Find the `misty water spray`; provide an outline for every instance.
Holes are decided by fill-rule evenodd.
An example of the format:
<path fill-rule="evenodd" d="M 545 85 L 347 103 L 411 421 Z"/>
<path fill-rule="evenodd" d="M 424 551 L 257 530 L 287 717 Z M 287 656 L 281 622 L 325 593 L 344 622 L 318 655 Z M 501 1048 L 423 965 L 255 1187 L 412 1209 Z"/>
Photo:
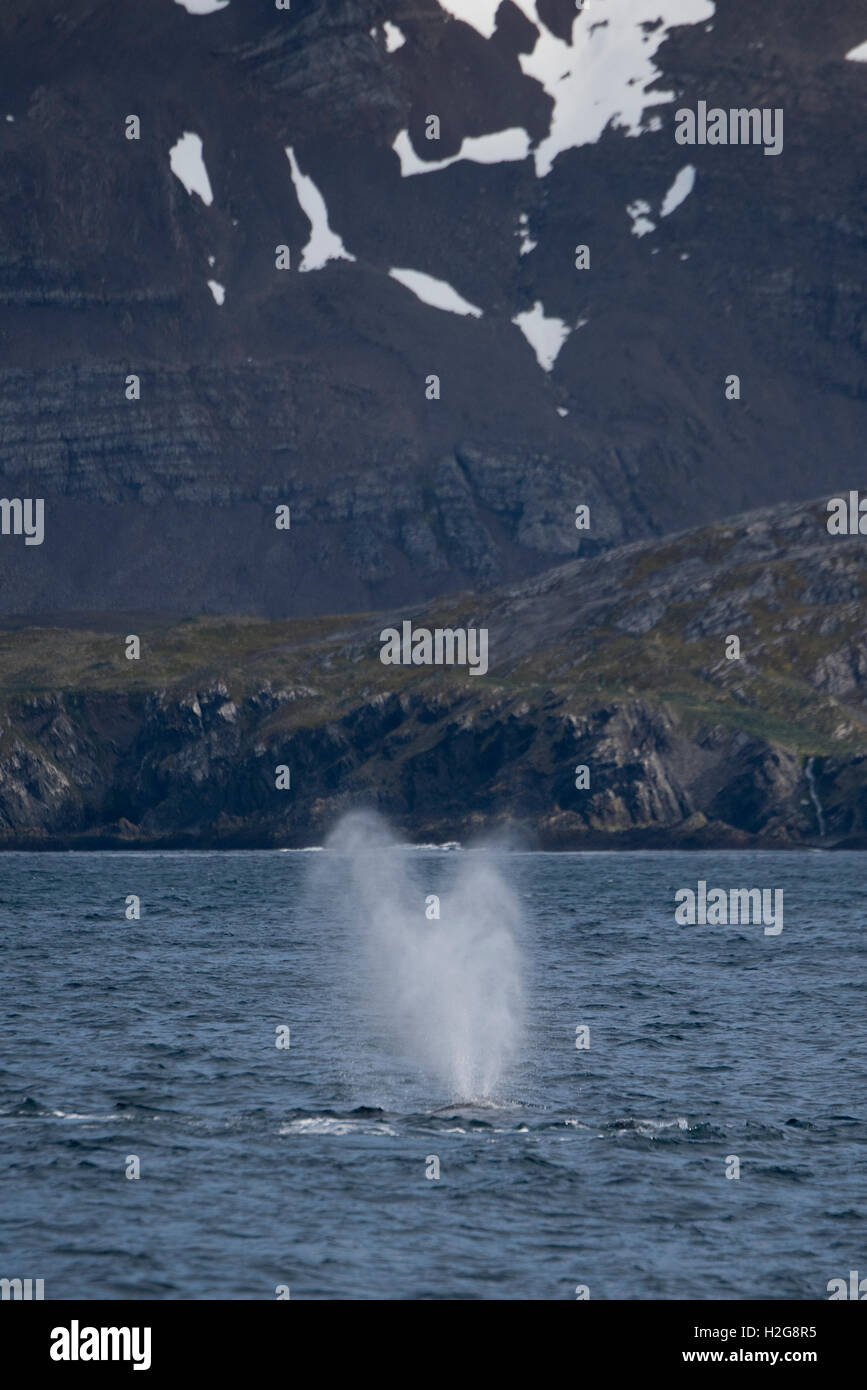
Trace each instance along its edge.
<path fill-rule="evenodd" d="M 524 1012 L 522 959 L 518 943 L 520 916 L 518 900 L 490 853 L 475 851 L 448 859 L 455 871 L 444 891 L 438 894 L 439 917 L 432 920 L 424 912 L 431 885 L 419 883 L 419 855 L 397 845 L 382 822 L 374 817 L 354 814 L 343 819 L 329 841 L 357 918 L 366 965 L 365 990 L 397 1058 L 421 1068 L 448 1090 L 450 1099 L 475 1100 L 494 1097 L 521 1044 Z"/>

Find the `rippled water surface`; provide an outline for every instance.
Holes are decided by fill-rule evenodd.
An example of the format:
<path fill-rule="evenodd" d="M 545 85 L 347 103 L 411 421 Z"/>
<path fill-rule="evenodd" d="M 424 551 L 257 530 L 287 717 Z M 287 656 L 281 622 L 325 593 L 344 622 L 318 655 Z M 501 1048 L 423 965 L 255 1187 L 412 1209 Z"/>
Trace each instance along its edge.
<path fill-rule="evenodd" d="M 389 1002 L 391 960 L 365 958 L 359 944 L 372 903 L 356 901 L 341 855 L 324 853 L 6 854 L 0 860 L 3 1030 L 0 1057 L 0 1276 L 44 1278 L 46 1298 L 272 1298 L 281 1284 L 296 1298 L 573 1298 L 580 1284 L 595 1298 L 825 1298 L 828 1279 L 867 1267 L 867 1175 L 864 857 L 856 854 L 499 854 L 489 862 L 518 905 L 517 948 L 526 1013 L 507 1067 L 489 1096 L 455 1095 L 422 1051 L 396 1044 Z M 676 926 L 673 894 L 702 878 L 711 886 L 783 888 L 785 928 Z M 444 925 L 425 919 L 425 895 L 449 896 L 472 854 L 408 849 L 383 867 L 383 896 L 397 858 L 427 942 Z M 141 898 L 141 920 L 125 920 L 128 894 Z M 590 1026 L 590 1049 L 575 1048 L 577 1026 Z M 740 1159 L 740 1179 L 725 1178 L 729 1155 Z M 130 1155 L 140 1159 L 140 1179 L 124 1176 Z M 274 1045 L 281 1025 L 290 1028 L 289 1049 Z"/>

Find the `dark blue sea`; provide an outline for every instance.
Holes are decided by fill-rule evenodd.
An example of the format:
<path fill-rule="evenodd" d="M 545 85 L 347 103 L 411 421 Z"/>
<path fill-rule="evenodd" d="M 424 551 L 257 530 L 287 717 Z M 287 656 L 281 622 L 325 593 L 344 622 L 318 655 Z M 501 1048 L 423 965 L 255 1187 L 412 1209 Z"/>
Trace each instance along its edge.
<path fill-rule="evenodd" d="M 867 1268 L 867 1049 L 865 857 L 854 853 L 534 853 L 374 848 L 312 852 L 7 854 L 0 857 L 2 1048 L 0 1052 L 0 1277 L 44 1278 L 46 1299 L 276 1299 L 279 1289 L 296 1299 L 574 1299 L 581 1288 L 593 1299 L 825 1299 L 828 1280 Z M 783 889 L 784 930 L 768 936 L 761 925 L 677 925 L 674 893 L 703 879 L 710 886 Z M 140 897 L 140 919 L 126 918 L 128 895 Z M 430 894 L 440 899 L 440 918 L 427 916 Z M 576 1047 L 577 1028 L 589 1028 L 589 1046 Z"/>

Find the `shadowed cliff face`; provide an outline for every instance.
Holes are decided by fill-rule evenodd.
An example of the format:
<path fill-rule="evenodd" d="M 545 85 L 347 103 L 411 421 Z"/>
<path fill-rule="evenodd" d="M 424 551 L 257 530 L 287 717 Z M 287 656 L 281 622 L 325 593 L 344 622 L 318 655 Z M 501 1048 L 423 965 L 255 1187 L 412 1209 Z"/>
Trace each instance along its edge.
<path fill-rule="evenodd" d="M 862 5 L 845 0 L 828 11 L 809 3 L 605 0 L 578 17 L 568 0 L 501 5 L 487 29 L 460 22 L 435 0 L 302 3 L 286 12 L 238 1 L 201 17 L 168 0 L 138 5 L 6 0 L 0 18 L 0 303 L 0 496 L 45 498 L 47 535 L 40 548 L 0 535 L 0 606 L 4 615 L 122 609 L 298 616 L 374 608 L 515 581 L 577 554 L 720 519 L 743 509 L 855 486 L 864 423 L 863 198 L 865 64 L 844 59 L 867 35 Z M 676 108 L 709 105 L 783 108 L 786 140 L 778 158 L 755 147 L 680 147 L 674 138 Z M 448 161 L 470 142 L 506 129 L 527 155 L 402 174 L 402 163 Z M 570 331 L 548 372 L 512 318 L 539 305 Z M 388 272 L 408 267 L 448 283 L 481 317 L 432 308 Z M 188 192 L 169 160 L 185 131 L 199 136 L 212 199 Z M 285 150 L 321 195 L 331 231 L 351 258 L 318 263 L 325 243 L 310 234 L 318 215 Z M 629 21 L 635 77 L 609 66 L 605 46 Z M 696 170 L 693 191 L 664 217 L 666 195 L 687 163 Z M 563 69 L 581 73 L 568 118 L 557 85 Z M 591 504 L 594 524 L 583 540 L 572 524 L 576 504 Z M 292 532 L 275 531 L 274 506 L 292 506 Z M 728 374 L 741 376 L 741 400 L 724 399 Z M 141 399 L 124 399 L 128 374 L 140 376 Z M 575 269 L 576 245 L 590 247 L 590 270 Z M 440 141 L 425 139 L 429 114 L 440 116 Z M 141 119 L 140 140 L 125 139 L 128 114 Z M 275 268 L 277 246 L 290 247 L 291 270 Z M 440 377 L 440 399 L 425 398 L 429 375 Z"/>
<path fill-rule="evenodd" d="M 143 629 L 140 660 L 126 660 L 125 633 L 42 628 L 0 633 L 0 847 L 307 845 L 321 843 L 341 813 L 356 806 L 384 809 L 409 839 L 442 841 L 506 831 L 528 844 L 553 848 L 654 845 L 867 846 L 867 714 L 863 693 L 867 654 L 863 618 L 867 565 L 862 536 L 829 536 L 823 503 L 765 511 L 659 542 L 640 542 L 556 568 L 522 584 L 417 610 L 415 627 L 487 628 L 490 667 L 483 677 L 455 667 L 383 665 L 380 634 L 401 619 L 393 613 L 285 622 L 202 620 Z M 732 635 L 740 641 L 740 658 L 727 658 Z M 278 768 L 288 769 L 289 788 L 278 790 Z M 590 781 L 578 788 L 578 768 L 587 768 Z"/>

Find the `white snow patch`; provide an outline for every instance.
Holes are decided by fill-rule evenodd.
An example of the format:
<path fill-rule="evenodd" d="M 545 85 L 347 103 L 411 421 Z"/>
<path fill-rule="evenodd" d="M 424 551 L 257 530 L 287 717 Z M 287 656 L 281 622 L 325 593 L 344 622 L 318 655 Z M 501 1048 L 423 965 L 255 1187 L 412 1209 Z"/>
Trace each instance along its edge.
<path fill-rule="evenodd" d="M 225 287 L 212 279 L 207 281 L 207 284 L 218 306 L 222 306 L 225 298 Z"/>
<path fill-rule="evenodd" d="M 522 213 L 519 218 L 519 230 L 517 234 L 522 237 L 519 253 L 522 256 L 530 253 L 537 247 L 538 243 L 529 236 L 529 221 L 527 213 Z"/>
<path fill-rule="evenodd" d="M 383 26 L 387 52 L 394 52 L 401 48 L 406 42 L 405 36 L 396 24 L 389 21 L 385 21 Z"/>
<path fill-rule="evenodd" d="M 667 192 L 660 208 L 660 217 L 664 218 L 680 206 L 693 190 L 696 172 L 695 167 L 691 165 L 687 165 L 678 172 L 673 183 Z"/>
<path fill-rule="evenodd" d="M 328 261 L 342 259 L 354 261 L 355 257 L 347 252 L 340 237 L 330 230 L 327 209 L 323 198 L 312 179 L 301 172 L 291 146 L 284 149 L 290 164 L 292 178 L 300 206 L 310 222 L 311 230 L 310 238 L 302 253 L 302 259 L 299 268 L 301 272 L 311 271 L 323 268 Z"/>
<path fill-rule="evenodd" d="M 213 255 L 209 255 L 207 259 L 208 259 L 208 263 L 211 268 L 215 265 L 215 258 Z"/>
<path fill-rule="evenodd" d="M 469 24 L 487 39 L 493 35 L 495 28 L 495 17 L 501 0 L 439 0 L 441 9 L 455 18 Z"/>
<path fill-rule="evenodd" d="M 535 0 L 513 0 L 540 34 L 531 53 L 518 55 L 523 72 L 539 82 L 555 103 L 549 133 L 534 152 L 537 176 L 546 176 L 559 153 L 598 140 L 610 122 L 633 137 L 660 126 L 659 117 L 651 117 L 649 126 L 642 123 L 646 109 L 674 101 L 675 92 L 646 90 L 661 75 L 652 61 L 673 26 L 699 24 L 715 15 L 714 0 L 607 0 L 603 9 L 589 5 L 573 18 L 571 43 L 557 37 L 540 22 Z M 442 10 L 474 27 L 487 40 L 493 35 L 499 0 L 438 0 Z M 653 32 L 645 32 L 640 25 L 663 20 Z"/>
<path fill-rule="evenodd" d="M 673 25 L 701 23 L 714 14 L 713 0 L 608 0 L 604 10 L 605 23 L 600 23 L 596 11 L 591 8 L 577 15 L 573 21 L 571 46 L 544 29 L 531 54 L 520 54 L 521 70 L 538 81 L 555 102 L 549 133 L 535 151 L 536 169 L 540 178 L 549 172 L 556 156 L 565 150 L 597 141 L 610 122 L 633 137 L 643 133 L 642 118 L 646 108 L 674 101 L 676 93 L 646 90 L 661 75 L 652 61 Z M 641 24 L 662 19 L 661 27 L 646 35 Z"/>
<path fill-rule="evenodd" d="M 213 203 L 213 194 L 202 154 L 202 140 L 196 133 L 184 132 L 180 139 L 170 150 L 170 164 L 172 171 L 180 180 L 190 195 L 196 193 L 208 207 Z"/>
<path fill-rule="evenodd" d="M 651 210 L 649 203 L 642 199 L 638 199 L 633 203 L 627 206 L 626 210 L 633 222 L 632 234 L 641 237 L 655 230 L 655 224 L 648 219 L 647 215 Z"/>
<path fill-rule="evenodd" d="M 562 418 L 566 417 L 569 413 L 568 409 L 561 407 L 557 407 L 557 414 Z"/>
<path fill-rule="evenodd" d="M 532 310 L 517 314 L 510 321 L 518 326 L 533 349 L 539 364 L 546 372 L 551 371 L 557 356 L 570 333 L 570 328 L 560 319 L 555 317 L 545 318 L 542 302 L 536 300 Z"/>
<path fill-rule="evenodd" d="M 193 15 L 205 15 L 214 13 L 228 6 L 230 0 L 175 0 L 175 3 L 183 6 L 187 12 Z"/>
<path fill-rule="evenodd" d="M 689 259 L 689 253 L 681 253 L 679 258 L 681 261 L 685 261 Z"/>
<path fill-rule="evenodd" d="M 439 0 L 440 7 L 454 18 L 463 21 L 477 30 L 484 38 L 489 39 L 495 31 L 495 19 L 501 0 Z M 535 0 L 512 0 L 516 5 L 532 23 L 539 25 Z"/>
<path fill-rule="evenodd" d="M 7 114 L 5 118 L 7 122 L 14 122 L 15 118 L 13 114 Z"/>
<path fill-rule="evenodd" d="M 867 41 L 851 49 L 845 56 L 847 60 L 859 62 L 867 62 Z"/>
<path fill-rule="evenodd" d="M 524 160 L 529 152 L 529 137 L 526 131 L 517 126 L 505 130 L 478 137 L 467 137 L 463 140 L 459 151 L 454 155 L 440 160 L 426 161 L 419 159 L 410 141 L 408 131 L 404 129 L 396 136 L 392 147 L 400 160 L 402 177 L 431 172 L 445 168 L 461 159 L 486 164 Z"/>
<path fill-rule="evenodd" d="M 410 290 L 422 302 L 442 310 L 466 316 L 482 317 L 482 310 L 465 300 L 446 282 L 421 272 L 410 269 L 391 268 L 388 274 Z"/>

